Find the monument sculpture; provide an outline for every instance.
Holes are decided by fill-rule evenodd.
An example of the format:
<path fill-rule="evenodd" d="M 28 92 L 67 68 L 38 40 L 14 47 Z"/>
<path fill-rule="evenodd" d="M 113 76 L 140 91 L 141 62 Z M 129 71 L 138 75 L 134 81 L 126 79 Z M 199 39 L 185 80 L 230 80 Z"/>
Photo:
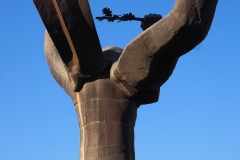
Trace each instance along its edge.
<path fill-rule="evenodd" d="M 97 34 L 89 5 L 88 0 L 33 0 L 46 28 L 44 47 L 46 58 L 53 76 L 58 83 L 68 94 L 72 98 L 79 120 L 80 138 L 81 142 L 80 153 L 80 160 L 135 160 L 134 145 L 134 127 L 136 119 L 137 110 L 141 104 L 148 104 L 158 101 L 160 87 L 165 83 L 172 73 L 179 57 L 188 52 L 204 40 L 210 28 L 214 15 L 218 0 L 176 0 L 175 4 L 171 12 L 156 23 L 150 22 L 151 16 L 147 16 L 143 19 L 142 26 L 145 30 L 128 44 L 126 48 L 122 49 L 114 46 L 108 47 L 102 49 Z"/>

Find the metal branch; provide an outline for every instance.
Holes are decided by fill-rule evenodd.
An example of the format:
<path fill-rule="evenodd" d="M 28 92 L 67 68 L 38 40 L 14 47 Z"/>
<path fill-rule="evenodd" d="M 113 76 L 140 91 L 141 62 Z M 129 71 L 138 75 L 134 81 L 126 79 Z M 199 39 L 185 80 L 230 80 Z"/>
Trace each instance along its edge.
<path fill-rule="evenodd" d="M 105 20 L 111 21 L 111 22 L 115 20 L 119 20 L 119 22 L 122 21 L 129 21 L 133 20 L 138 21 L 143 21 L 144 19 L 145 18 L 136 17 L 129 19 L 124 19 L 121 17 L 115 17 L 104 16 L 100 17 L 96 17 L 96 19 L 100 21 Z"/>

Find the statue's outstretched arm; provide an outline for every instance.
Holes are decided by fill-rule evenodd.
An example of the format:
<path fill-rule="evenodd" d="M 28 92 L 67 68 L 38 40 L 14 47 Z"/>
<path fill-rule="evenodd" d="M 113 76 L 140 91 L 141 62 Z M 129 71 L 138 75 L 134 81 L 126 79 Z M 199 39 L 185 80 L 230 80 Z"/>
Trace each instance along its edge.
<path fill-rule="evenodd" d="M 89 5 L 88 0 L 33 0 L 47 29 L 47 31 L 57 50 L 68 72 L 71 85 L 74 90 L 79 90 L 83 84 L 84 79 L 90 79 L 94 77 L 100 73 L 103 69 L 105 64 L 105 60 L 103 55 L 97 33 L 95 27 L 91 12 Z"/>
<path fill-rule="evenodd" d="M 160 87 L 170 76 L 176 64 L 179 57 L 193 49 L 196 46 L 205 38 L 210 28 L 213 18 L 218 0 L 176 0 L 175 4 L 171 12 L 165 17 L 146 30 L 126 46 L 117 62 L 113 64 L 111 71 L 111 78 L 117 85 L 121 89 L 129 96 L 133 96 L 139 91 L 147 89 L 155 89 Z"/>

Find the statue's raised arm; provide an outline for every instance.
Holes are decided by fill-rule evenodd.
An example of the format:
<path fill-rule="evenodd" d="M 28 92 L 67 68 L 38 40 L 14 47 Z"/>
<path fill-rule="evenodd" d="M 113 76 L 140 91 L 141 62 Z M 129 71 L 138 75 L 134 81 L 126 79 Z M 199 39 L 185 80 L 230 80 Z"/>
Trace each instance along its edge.
<path fill-rule="evenodd" d="M 214 15 L 218 0 L 176 0 L 175 4 L 171 12 L 165 17 L 146 30 L 132 41 L 127 46 L 123 51 L 119 59 L 113 66 L 111 70 L 111 77 L 115 82 L 128 96 L 132 96 L 141 90 L 158 88 L 168 79 L 172 72 L 179 57 L 192 49 L 202 41 L 206 36 L 210 28 Z"/>
<path fill-rule="evenodd" d="M 50 35 L 47 43 L 52 40 L 69 74 L 69 79 L 74 90 L 79 90 L 87 79 L 91 79 L 97 75 L 102 72 L 106 64 L 105 63 L 100 44 L 94 23 L 89 5 L 88 0 L 33 0 L 36 6 L 47 30 L 47 34 L 46 36 Z"/>

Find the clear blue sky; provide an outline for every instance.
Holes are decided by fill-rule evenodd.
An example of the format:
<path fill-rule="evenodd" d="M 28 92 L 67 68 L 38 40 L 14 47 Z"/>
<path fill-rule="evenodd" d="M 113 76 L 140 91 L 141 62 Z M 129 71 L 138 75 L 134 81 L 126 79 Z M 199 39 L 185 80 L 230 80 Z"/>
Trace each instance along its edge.
<path fill-rule="evenodd" d="M 240 160 L 240 35 L 239 31 L 240 21 L 240 0 L 219 0 L 218 6 L 212 26 L 206 39 L 197 47 L 186 55 L 181 57 L 173 74 L 161 89 L 160 101 L 153 104 L 141 106 L 139 110 L 135 131 L 135 142 L 136 160 Z M 55 82 L 50 73 L 43 52 L 43 44 L 44 26 L 31 0 L 3 0 L 0 6 L 0 122 L 0 160 L 78 160 L 79 136 L 77 118 L 72 101 L 59 85 Z M 117 14 L 126 13 L 130 11 L 140 18 L 149 13 L 159 13 L 165 16 L 171 9 L 175 1 L 171 0 L 160 1 L 156 0 L 90 0 L 91 7 L 94 17 L 102 15 L 101 10 L 105 7 L 109 7 Z M 138 35 L 141 31 L 139 22 L 133 22 L 109 23 L 105 21 L 100 22 L 96 21 L 96 25 L 102 46 L 116 45 L 124 48 L 128 42 Z"/>

